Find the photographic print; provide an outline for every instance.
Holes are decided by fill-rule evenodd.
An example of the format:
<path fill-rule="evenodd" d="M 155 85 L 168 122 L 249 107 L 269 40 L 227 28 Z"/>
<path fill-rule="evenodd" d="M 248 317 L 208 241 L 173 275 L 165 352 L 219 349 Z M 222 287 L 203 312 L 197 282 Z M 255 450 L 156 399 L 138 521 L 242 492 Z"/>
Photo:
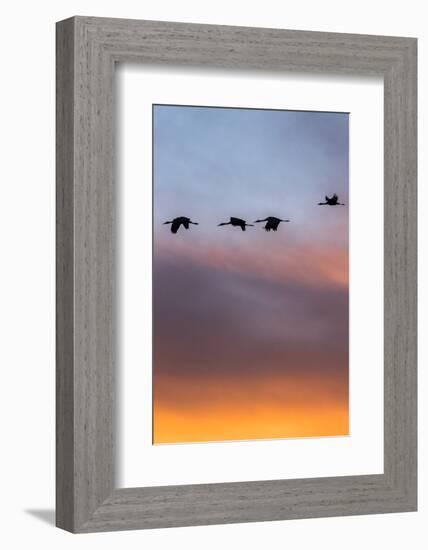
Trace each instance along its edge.
<path fill-rule="evenodd" d="M 349 113 L 219 107 L 153 105 L 153 444 L 334 436 L 349 435 L 349 325 L 348 315 Z"/>

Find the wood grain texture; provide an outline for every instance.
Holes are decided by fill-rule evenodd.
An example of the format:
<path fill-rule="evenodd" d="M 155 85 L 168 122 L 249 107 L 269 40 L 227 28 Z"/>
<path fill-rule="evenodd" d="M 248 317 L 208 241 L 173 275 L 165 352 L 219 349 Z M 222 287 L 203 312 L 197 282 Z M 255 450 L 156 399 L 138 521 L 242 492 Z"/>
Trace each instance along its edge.
<path fill-rule="evenodd" d="M 416 39 L 406 38 L 326 33 L 97 18 L 75 17 L 57 24 L 57 525 L 72 532 L 84 532 L 288 519 L 296 518 L 409 511 L 416 510 L 417 481 L 416 420 Z M 115 214 L 113 104 L 114 62 L 218 67 L 224 69 L 260 71 L 306 71 L 383 75 L 385 91 L 385 385 L 384 474 L 344 477 L 122 489 L 114 488 L 115 244 Z"/>
<path fill-rule="evenodd" d="M 74 156 L 74 23 L 58 24 L 56 40 L 57 69 L 56 78 L 57 105 L 56 112 L 56 289 L 56 521 L 58 526 L 72 531 L 74 524 L 74 440 L 73 433 L 74 411 L 74 352 L 73 348 L 74 320 L 73 302 L 74 288 L 73 272 L 74 260 L 73 228 L 74 222 L 73 212 L 74 196 L 74 171 L 73 166 Z"/>

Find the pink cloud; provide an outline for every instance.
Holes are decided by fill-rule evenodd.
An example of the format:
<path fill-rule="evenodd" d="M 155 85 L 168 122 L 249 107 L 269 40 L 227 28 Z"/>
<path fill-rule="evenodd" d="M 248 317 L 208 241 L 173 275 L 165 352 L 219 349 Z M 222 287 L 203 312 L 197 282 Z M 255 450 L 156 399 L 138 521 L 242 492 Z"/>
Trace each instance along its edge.
<path fill-rule="evenodd" d="M 202 241 L 198 243 L 160 238 L 156 243 L 155 254 L 159 257 L 171 257 L 190 260 L 198 264 L 212 267 L 216 269 L 235 272 L 268 280 L 280 282 L 298 282 L 302 285 L 313 286 L 320 288 L 348 288 L 348 251 L 346 247 L 338 245 L 327 246 L 323 245 L 315 246 L 309 243 L 271 243 L 267 249 L 259 246 L 256 254 L 254 250 L 254 245 L 230 243 L 227 247 L 224 243 L 216 244 Z"/>

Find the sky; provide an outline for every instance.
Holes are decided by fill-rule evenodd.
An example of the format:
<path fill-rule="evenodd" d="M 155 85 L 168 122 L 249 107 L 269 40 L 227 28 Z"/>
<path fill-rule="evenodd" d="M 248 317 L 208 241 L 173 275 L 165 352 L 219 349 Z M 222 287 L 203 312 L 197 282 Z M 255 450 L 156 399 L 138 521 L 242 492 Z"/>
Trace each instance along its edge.
<path fill-rule="evenodd" d="M 346 435 L 349 431 L 348 395 L 348 114 L 156 105 L 153 110 L 154 255 L 153 259 L 154 399 L 153 443 L 168 443 Z M 277 232 L 264 232 L 262 223 L 242 230 L 217 224 L 236 216 L 251 222 L 270 215 L 292 221 L 280 224 Z M 173 235 L 165 221 L 184 215 L 199 223 Z M 336 192 L 345 206 L 329 207 L 316 204 Z"/>

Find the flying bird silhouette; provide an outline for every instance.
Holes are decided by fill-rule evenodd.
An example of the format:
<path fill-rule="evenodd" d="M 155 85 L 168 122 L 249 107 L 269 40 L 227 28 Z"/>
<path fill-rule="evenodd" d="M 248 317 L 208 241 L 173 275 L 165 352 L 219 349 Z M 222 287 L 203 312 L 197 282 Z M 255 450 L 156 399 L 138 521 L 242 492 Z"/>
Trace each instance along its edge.
<path fill-rule="evenodd" d="M 325 196 L 325 201 L 327 202 L 321 202 L 317 204 L 320 205 L 328 205 L 332 206 L 341 205 L 346 205 L 338 202 L 338 196 L 336 193 L 331 197 Z"/>
<path fill-rule="evenodd" d="M 231 225 L 234 227 L 239 227 L 244 231 L 245 231 L 247 226 L 253 226 L 252 224 L 248 224 L 245 220 L 235 217 L 230 217 L 230 221 L 229 222 L 225 222 L 218 224 L 218 226 Z"/>
<path fill-rule="evenodd" d="M 191 221 L 189 217 L 180 216 L 182 217 L 177 217 L 170 221 L 163 222 L 165 223 L 163 224 L 171 224 L 171 232 L 175 234 L 177 233 L 181 225 L 183 225 L 186 230 L 189 229 L 189 224 L 199 225 L 197 224 L 199 223 Z"/>
<path fill-rule="evenodd" d="M 256 222 L 253 223 L 267 222 L 264 228 L 267 231 L 277 231 L 278 227 L 281 222 L 290 222 L 290 220 L 283 220 L 273 216 L 269 216 L 264 219 L 259 219 L 254 221 Z"/>

